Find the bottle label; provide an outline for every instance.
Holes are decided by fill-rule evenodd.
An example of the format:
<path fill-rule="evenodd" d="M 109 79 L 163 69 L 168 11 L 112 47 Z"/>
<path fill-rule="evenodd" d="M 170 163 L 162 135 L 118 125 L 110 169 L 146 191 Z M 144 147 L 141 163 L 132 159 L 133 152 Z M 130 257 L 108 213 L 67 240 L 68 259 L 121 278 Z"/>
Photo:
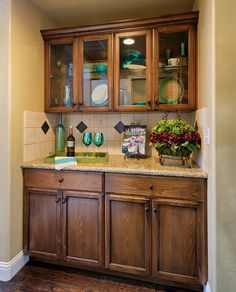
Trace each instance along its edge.
<path fill-rule="evenodd" d="M 67 141 L 67 147 L 74 147 L 75 146 L 75 142 L 73 141 Z"/>

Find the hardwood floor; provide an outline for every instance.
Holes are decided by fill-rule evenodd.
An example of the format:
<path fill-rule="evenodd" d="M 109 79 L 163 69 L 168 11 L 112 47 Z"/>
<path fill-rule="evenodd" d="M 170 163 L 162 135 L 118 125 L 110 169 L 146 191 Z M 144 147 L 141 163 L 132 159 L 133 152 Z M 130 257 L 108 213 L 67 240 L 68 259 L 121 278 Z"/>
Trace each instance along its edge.
<path fill-rule="evenodd" d="M 0 282 L 0 292 L 46 292 L 50 291 L 57 292 L 110 292 L 114 291 L 119 292 L 186 292 L 190 290 L 184 290 L 172 288 L 158 286 L 139 281 L 126 279 L 118 277 L 104 275 L 96 273 L 87 272 L 76 269 L 31 261 L 9 282 Z"/>

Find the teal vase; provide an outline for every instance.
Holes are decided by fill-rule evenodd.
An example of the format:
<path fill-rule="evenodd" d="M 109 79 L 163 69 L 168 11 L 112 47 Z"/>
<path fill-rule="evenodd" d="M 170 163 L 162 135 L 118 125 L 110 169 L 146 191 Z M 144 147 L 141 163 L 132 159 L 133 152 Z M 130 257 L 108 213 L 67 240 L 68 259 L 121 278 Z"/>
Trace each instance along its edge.
<path fill-rule="evenodd" d="M 57 155 L 65 152 L 65 129 L 63 125 L 62 116 L 61 112 L 59 115 L 58 113 L 58 124 L 56 128 L 56 136 L 55 147 L 55 151 Z"/>

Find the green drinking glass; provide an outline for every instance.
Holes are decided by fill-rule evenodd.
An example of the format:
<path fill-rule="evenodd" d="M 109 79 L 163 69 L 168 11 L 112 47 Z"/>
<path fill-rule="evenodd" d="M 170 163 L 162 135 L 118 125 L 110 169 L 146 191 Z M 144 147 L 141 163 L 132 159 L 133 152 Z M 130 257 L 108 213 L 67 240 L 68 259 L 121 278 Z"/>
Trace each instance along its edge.
<path fill-rule="evenodd" d="M 92 133 L 90 132 L 84 132 L 83 135 L 83 139 L 82 140 L 83 144 L 87 146 L 88 147 L 92 142 Z"/>
<path fill-rule="evenodd" d="M 104 140 L 104 137 L 102 132 L 95 132 L 94 135 L 94 144 L 98 147 L 99 147 L 103 144 Z"/>

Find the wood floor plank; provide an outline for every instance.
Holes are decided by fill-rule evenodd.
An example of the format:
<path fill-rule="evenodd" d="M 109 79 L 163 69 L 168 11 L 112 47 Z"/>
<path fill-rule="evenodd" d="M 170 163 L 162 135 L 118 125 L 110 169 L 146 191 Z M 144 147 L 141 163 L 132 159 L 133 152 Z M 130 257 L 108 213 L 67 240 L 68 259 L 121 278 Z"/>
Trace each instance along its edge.
<path fill-rule="evenodd" d="M 118 277 L 83 271 L 76 269 L 48 264 L 40 263 L 30 261 L 10 282 L 0 282 L 0 292 L 183 292 L 188 290 L 183 290 L 165 287 L 160 287 L 156 285 L 134 280 Z"/>

